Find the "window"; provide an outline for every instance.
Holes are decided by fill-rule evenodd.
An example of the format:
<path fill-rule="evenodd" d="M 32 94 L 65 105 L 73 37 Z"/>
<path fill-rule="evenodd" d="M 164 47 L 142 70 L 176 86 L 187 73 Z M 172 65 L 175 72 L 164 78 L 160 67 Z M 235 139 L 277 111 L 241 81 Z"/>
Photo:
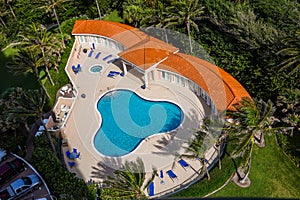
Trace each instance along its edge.
<path fill-rule="evenodd" d="M 175 82 L 178 84 L 180 84 L 180 78 L 177 74 L 175 77 Z"/>
<path fill-rule="evenodd" d="M 181 77 L 181 84 L 184 88 L 185 86 L 185 78 Z"/>
<path fill-rule="evenodd" d="M 149 78 L 150 80 L 154 80 L 154 72 L 152 71 L 148 73 Z"/>

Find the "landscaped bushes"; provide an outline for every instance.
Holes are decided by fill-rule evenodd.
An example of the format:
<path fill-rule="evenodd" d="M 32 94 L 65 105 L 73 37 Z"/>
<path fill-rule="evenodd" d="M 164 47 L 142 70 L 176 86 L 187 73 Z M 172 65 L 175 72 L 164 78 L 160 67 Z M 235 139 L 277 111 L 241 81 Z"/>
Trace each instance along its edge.
<path fill-rule="evenodd" d="M 50 190 L 52 195 L 59 199 L 87 199 L 94 200 L 95 196 L 84 181 L 76 177 L 76 174 L 70 172 L 63 166 L 61 161 L 53 151 L 48 147 L 49 145 L 46 137 L 47 136 L 43 135 L 36 138 L 35 143 L 35 149 L 31 161 L 34 166 L 40 173 L 44 179 L 48 186 Z"/>

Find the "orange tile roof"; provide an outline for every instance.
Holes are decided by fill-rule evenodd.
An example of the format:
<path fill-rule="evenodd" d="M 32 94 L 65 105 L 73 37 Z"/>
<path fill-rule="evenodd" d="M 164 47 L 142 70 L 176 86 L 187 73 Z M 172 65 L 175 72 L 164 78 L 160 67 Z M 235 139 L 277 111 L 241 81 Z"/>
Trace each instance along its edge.
<path fill-rule="evenodd" d="M 72 32 L 73 35 L 92 34 L 108 37 L 120 42 L 122 44 L 127 48 L 128 48 L 143 40 L 147 38 L 147 34 L 146 34 L 138 29 L 130 26 L 119 23 L 101 20 L 77 20 L 74 25 Z"/>
<path fill-rule="evenodd" d="M 168 55 L 172 54 L 178 51 L 178 48 L 175 47 L 164 42 L 153 37 L 149 36 L 148 38 L 142 41 L 118 54 L 123 59 L 139 67 L 144 70 L 158 63 L 164 59 L 166 59 Z"/>
<path fill-rule="evenodd" d="M 178 49 L 162 41 L 150 36 L 139 30 L 130 26 L 114 22 L 99 20 L 77 20 L 73 28 L 72 35 L 93 34 L 108 37 L 118 41 L 125 46 L 126 50 L 120 53 L 119 56 L 135 65 L 140 67 L 141 69 L 145 69 L 165 59 L 165 60 L 158 65 L 158 68 L 178 73 L 184 76 L 198 84 L 207 92 L 219 111 L 226 109 L 234 109 L 233 104 L 237 103 L 244 97 L 251 98 L 247 91 L 246 91 L 240 83 L 229 74 L 220 68 L 204 60 L 188 55 L 181 53 L 176 53 Z"/>
<path fill-rule="evenodd" d="M 233 109 L 232 105 L 238 102 L 243 97 L 250 97 L 250 96 L 240 83 L 229 74 L 220 68 L 204 60 L 188 55 L 181 53 L 176 53 L 178 54 L 170 55 L 167 59 L 157 66 L 158 68 L 174 72 L 182 75 L 193 81 L 202 87 L 209 95 L 215 104 L 217 109 L 220 111 L 227 109 Z"/>

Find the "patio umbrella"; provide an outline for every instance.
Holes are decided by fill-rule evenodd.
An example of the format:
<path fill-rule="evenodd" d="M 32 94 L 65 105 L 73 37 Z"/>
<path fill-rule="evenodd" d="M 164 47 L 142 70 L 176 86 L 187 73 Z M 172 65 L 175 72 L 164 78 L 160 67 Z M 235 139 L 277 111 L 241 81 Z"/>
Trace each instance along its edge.
<path fill-rule="evenodd" d="M 163 170 L 160 170 L 160 178 L 164 178 Z"/>

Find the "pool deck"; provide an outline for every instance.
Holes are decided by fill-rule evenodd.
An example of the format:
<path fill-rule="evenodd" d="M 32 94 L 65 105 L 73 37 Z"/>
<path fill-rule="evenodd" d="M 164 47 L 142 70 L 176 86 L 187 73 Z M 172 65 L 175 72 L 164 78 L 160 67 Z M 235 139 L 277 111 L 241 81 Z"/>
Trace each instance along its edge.
<path fill-rule="evenodd" d="M 112 63 L 108 63 L 102 59 L 110 53 L 115 59 L 118 52 L 108 48 L 95 49 L 91 57 L 88 56 L 90 51 L 90 45 L 82 48 L 87 48 L 89 52 L 77 54 L 81 50 L 77 47 L 68 63 L 67 72 L 73 85 L 77 92 L 77 95 L 64 127 L 62 129 L 62 133 L 68 142 L 68 146 L 63 147 L 64 152 L 73 148 L 77 148 L 80 153 L 80 159 L 76 159 L 76 166 L 68 169 L 72 172 L 76 172 L 77 176 L 87 181 L 92 180 L 102 183 L 103 175 L 111 175 L 114 169 L 118 169 L 126 161 L 135 161 L 138 157 L 143 160 L 147 174 L 146 177 L 149 178 L 153 168 L 164 171 L 164 184 L 161 184 L 161 180 L 158 176 L 154 179 L 155 191 L 155 197 L 166 194 L 186 185 L 191 181 L 198 177 L 194 170 L 198 171 L 201 167 L 200 162 L 195 159 L 185 159 L 192 167 L 185 169 L 178 164 L 174 154 L 182 154 L 185 150 L 181 147 L 189 141 L 194 133 L 200 126 L 200 122 L 204 115 L 206 105 L 203 105 L 195 94 L 188 89 L 165 81 L 150 82 L 148 88 L 142 89 L 143 82 L 135 70 L 130 70 L 127 75 L 123 77 L 119 75 L 112 78 L 107 76 L 110 70 L 119 71 L 121 69 Z M 129 89 L 135 92 L 144 98 L 154 100 L 166 100 L 175 103 L 180 106 L 184 114 L 184 119 L 180 127 L 170 133 L 154 135 L 147 138 L 131 153 L 120 157 L 107 157 L 102 155 L 94 148 L 93 141 L 94 136 L 101 124 L 101 117 L 97 109 L 96 104 L 101 96 L 113 89 Z M 216 151 L 212 143 L 212 147 L 206 152 L 206 158 L 210 160 L 214 160 L 216 156 Z M 93 73 L 89 71 L 90 67 L 97 64 L 102 66 L 103 70 L 99 73 Z M 82 69 L 78 74 L 74 74 L 70 66 L 80 64 Z M 165 171 L 172 169 L 178 178 L 173 180 L 169 178 Z M 104 164 L 108 170 L 104 171 L 100 163 Z M 94 57 L 100 51 L 101 55 L 98 59 Z M 65 161 L 70 161 L 66 157 Z M 84 93 L 85 98 L 81 97 Z"/>

